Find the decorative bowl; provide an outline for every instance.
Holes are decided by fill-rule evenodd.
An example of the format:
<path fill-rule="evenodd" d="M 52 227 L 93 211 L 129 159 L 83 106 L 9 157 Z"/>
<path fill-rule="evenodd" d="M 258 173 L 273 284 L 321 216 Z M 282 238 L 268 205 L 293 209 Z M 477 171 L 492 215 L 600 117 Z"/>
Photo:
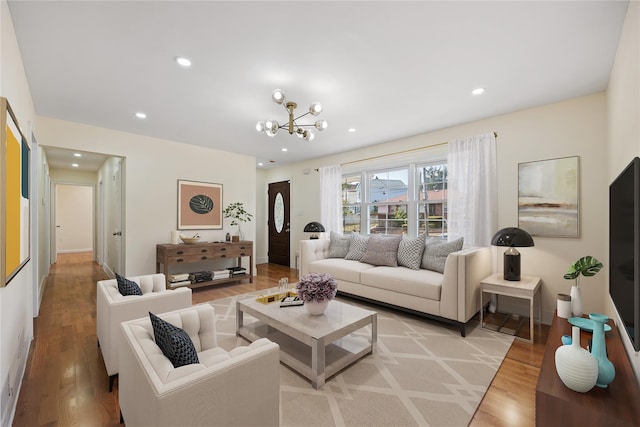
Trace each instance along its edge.
<path fill-rule="evenodd" d="M 180 236 L 180 240 L 181 239 L 183 243 L 188 244 L 194 244 L 199 242 L 200 238 L 201 237 L 184 237 Z"/>

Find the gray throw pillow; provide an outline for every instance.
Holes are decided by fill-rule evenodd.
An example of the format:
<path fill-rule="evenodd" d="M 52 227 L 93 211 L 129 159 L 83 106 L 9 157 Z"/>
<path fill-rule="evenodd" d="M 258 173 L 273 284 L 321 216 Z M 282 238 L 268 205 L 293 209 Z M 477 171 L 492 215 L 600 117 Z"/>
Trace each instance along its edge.
<path fill-rule="evenodd" d="M 415 270 L 421 269 L 420 267 L 425 246 L 426 234 L 421 234 L 420 236 L 413 238 L 403 238 L 399 244 L 397 257 L 398 265 L 406 267 Z"/>
<path fill-rule="evenodd" d="M 351 238 L 350 234 L 345 235 L 341 234 L 331 231 L 330 236 L 330 241 L 328 258 L 345 258 L 349 250 L 350 246 Z"/>
<path fill-rule="evenodd" d="M 377 266 L 397 266 L 398 246 L 403 236 L 391 236 L 378 234 L 374 234 L 370 236 L 367 244 L 365 256 L 359 261 L 361 262 Z"/>
<path fill-rule="evenodd" d="M 359 234 L 354 233 L 351 235 L 351 239 L 348 253 L 344 258 L 348 260 L 353 260 L 360 261 L 364 257 L 367 248 L 368 236 L 363 236 Z"/>
<path fill-rule="evenodd" d="M 432 240 L 427 242 L 425 248 L 422 258 L 421 268 L 443 273 L 447 256 L 451 253 L 461 250 L 463 246 L 463 237 L 450 242 L 441 242 Z"/>

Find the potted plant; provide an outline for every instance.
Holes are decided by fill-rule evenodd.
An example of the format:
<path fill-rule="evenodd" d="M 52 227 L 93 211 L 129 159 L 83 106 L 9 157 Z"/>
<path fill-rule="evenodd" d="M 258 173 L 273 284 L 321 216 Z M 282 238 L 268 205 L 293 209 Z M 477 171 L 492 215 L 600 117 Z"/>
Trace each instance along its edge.
<path fill-rule="evenodd" d="M 573 316 L 582 316 L 582 309 L 581 292 L 579 286 L 579 279 L 581 274 L 586 277 L 590 277 L 596 275 L 600 271 L 603 266 L 603 264 L 595 258 L 591 256 L 586 256 L 579 259 L 572 264 L 567 272 L 563 277 L 568 280 L 575 280 L 575 284 L 572 286 L 570 294 L 571 296 L 571 307 Z"/>
<path fill-rule="evenodd" d="M 244 234 L 241 229 L 241 223 L 246 222 L 250 222 L 253 215 L 249 213 L 245 210 L 242 202 L 235 202 L 230 204 L 223 210 L 223 214 L 224 218 L 232 218 L 231 225 L 238 225 L 238 235 L 240 240 L 244 240 Z"/>
<path fill-rule="evenodd" d="M 323 313 L 327 306 L 329 301 L 334 298 L 337 292 L 337 283 L 331 275 L 323 273 L 311 273 L 301 277 L 296 287 L 298 295 L 304 302 L 310 314 L 314 315 L 318 315 Z"/>

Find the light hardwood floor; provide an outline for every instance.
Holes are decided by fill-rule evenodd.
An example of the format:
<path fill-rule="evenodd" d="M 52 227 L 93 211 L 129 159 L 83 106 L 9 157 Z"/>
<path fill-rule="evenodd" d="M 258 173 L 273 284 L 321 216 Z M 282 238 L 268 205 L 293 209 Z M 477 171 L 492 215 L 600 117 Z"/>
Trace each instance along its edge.
<path fill-rule="evenodd" d="M 13 425 L 22 426 L 119 426 L 119 414 L 117 380 L 112 394 L 108 392 L 108 379 L 96 337 L 96 281 L 108 278 L 92 258 L 92 253 L 58 255 L 58 261 L 51 269 L 46 285 L 39 315 L 35 322 L 34 332 L 35 336 L 30 349 Z M 548 328 L 538 327 L 536 331 L 536 345 L 515 341 L 471 422 L 470 426 L 533 426 L 535 418 L 535 388 Z M 232 284 L 193 290 L 193 304 L 276 286 L 280 277 L 288 277 L 291 282 L 296 280 L 296 270 L 272 264 L 260 264 L 253 283 Z"/>

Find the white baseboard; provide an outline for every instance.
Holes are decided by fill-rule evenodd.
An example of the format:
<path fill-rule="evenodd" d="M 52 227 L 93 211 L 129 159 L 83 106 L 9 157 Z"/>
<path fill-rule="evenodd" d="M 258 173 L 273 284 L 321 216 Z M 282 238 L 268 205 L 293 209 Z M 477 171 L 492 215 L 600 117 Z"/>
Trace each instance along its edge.
<path fill-rule="evenodd" d="M 83 249 L 73 249 L 61 250 L 57 250 L 58 255 L 59 254 L 66 253 L 78 253 L 87 252 L 91 252 L 94 250 L 91 248 L 87 248 Z"/>

